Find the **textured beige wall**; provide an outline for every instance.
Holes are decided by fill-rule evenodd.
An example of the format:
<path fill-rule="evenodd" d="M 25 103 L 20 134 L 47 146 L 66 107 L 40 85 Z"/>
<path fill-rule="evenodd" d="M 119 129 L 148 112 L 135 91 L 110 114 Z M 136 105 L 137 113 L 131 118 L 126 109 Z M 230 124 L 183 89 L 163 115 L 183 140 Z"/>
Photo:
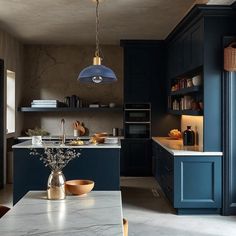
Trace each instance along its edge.
<path fill-rule="evenodd" d="M 18 107 L 21 100 L 22 73 L 23 61 L 23 47 L 20 42 L 7 33 L 1 30 L 0 31 L 0 58 L 4 60 L 5 72 L 5 76 L 4 85 L 6 89 L 6 70 L 10 70 L 15 72 L 16 78 L 16 108 Z M 16 112 L 16 135 L 17 135 L 21 132 L 22 126 L 22 122 L 23 118 L 22 114 Z M 6 97 L 6 94 L 4 94 L 4 97 Z"/>
<path fill-rule="evenodd" d="M 20 42 L 17 41 L 17 40 L 7 33 L 1 30 L 0 31 L 0 58 L 4 60 L 4 68 L 5 72 L 4 77 L 4 100 L 5 102 L 6 100 L 6 71 L 9 70 L 14 71 L 16 76 L 16 108 L 18 107 L 21 99 L 22 70 L 23 60 L 23 47 Z M 21 132 L 23 124 L 23 115 L 18 112 L 16 112 L 16 132 L 12 135 L 16 136 Z M 10 137 L 5 134 L 4 141 L 4 183 L 6 183 L 6 168 L 7 170 L 6 149 L 7 137 Z M 6 122 L 5 115 L 4 115 L 4 128 L 6 131 Z M 4 101 L 4 103 L 4 114 L 7 114 L 6 113 L 6 105 Z"/>
<path fill-rule="evenodd" d="M 74 94 L 89 102 L 99 102 L 105 104 L 113 102 L 120 106 L 123 102 L 123 50 L 118 46 L 103 46 L 102 50 L 104 57 L 103 64 L 113 69 L 118 78 L 118 82 L 111 84 L 100 84 L 96 85 L 80 84 L 77 80 L 79 72 L 86 66 L 91 65 L 94 52 L 94 46 L 64 46 L 32 45 L 27 45 L 24 49 L 25 56 L 24 59 L 24 90 L 22 101 L 22 105 L 29 106 L 33 99 L 57 99 L 63 101 L 65 96 L 70 96 Z M 81 113 L 43 113 L 25 114 L 24 129 L 32 128 L 36 126 L 39 126 L 47 130 L 52 134 L 59 134 L 60 120 L 63 116 L 66 121 L 67 134 L 73 134 L 72 122 L 76 120 L 83 121 L 89 129 L 91 134 L 100 131 L 105 131 L 110 133 L 113 127 L 122 127 L 122 113 Z"/>

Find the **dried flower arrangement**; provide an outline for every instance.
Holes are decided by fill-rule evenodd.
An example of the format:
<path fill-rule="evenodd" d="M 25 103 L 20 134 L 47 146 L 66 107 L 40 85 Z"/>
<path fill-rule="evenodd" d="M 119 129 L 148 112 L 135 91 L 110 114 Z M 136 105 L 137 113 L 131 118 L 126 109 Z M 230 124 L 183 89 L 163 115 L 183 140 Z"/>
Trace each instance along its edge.
<path fill-rule="evenodd" d="M 49 148 L 45 147 L 44 150 L 45 151 L 41 153 L 39 152 L 35 149 L 31 149 L 30 155 L 39 156 L 39 159 L 44 162 L 45 167 L 49 167 L 52 171 L 61 171 L 69 162 L 77 157 L 79 157 L 81 153 L 75 151 L 75 149 L 71 149 L 67 148 L 68 149 L 62 148 Z"/>
<path fill-rule="evenodd" d="M 25 132 L 26 135 L 31 136 L 48 136 L 50 133 L 45 130 L 41 128 L 36 127 L 33 129 L 27 129 L 29 130 Z"/>

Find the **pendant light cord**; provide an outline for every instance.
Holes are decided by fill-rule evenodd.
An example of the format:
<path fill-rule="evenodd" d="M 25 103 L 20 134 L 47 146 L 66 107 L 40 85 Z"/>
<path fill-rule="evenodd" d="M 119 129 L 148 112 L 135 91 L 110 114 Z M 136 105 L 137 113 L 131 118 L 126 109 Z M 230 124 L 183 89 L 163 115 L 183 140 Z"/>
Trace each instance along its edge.
<path fill-rule="evenodd" d="M 99 0 L 96 0 L 96 47 L 95 56 L 98 57 L 99 57 Z"/>

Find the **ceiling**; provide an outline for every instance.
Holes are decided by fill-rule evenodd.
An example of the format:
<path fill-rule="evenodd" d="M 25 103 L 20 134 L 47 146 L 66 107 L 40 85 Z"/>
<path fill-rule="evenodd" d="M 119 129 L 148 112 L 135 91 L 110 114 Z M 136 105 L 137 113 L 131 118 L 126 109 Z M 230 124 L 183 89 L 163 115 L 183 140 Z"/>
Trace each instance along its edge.
<path fill-rule="evenodd" d="M 13 35 L 26 44 L 94 44 L 95 39 L 95 0 L 5 0 L 0 0 L 0 27 Z M 189 10 L 196 2 L 204 2 L 204 0 L 199 1 L 195 0 L 101 0 L 100 7 L 100 40 L 102 44 L 119 44 L 119 39 L 164 39 Z M 210 0 L 208 4 L 231 4 L 233 0 Z"/>

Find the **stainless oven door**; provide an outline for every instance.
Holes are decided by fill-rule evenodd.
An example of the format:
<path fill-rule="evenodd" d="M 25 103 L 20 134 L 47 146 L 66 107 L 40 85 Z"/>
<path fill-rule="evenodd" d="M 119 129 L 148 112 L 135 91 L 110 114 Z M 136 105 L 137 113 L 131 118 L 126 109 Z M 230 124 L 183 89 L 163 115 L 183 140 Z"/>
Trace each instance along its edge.
<path fill-rule="evenodd" d="M 126 122 L 125 125 L 125 138 L 150 138 L 150 122 L 137 123 L 133 122 Z"/>
<path fill-rule="evenodd" d="M 142 122 L 146 122 L 150 121 L 150 110 L 125 110 L 125 121 L 127 122 L 131 121 L 129 122 L 136 122 L 134 121 L 138 122 L 138 121 Z"/>

